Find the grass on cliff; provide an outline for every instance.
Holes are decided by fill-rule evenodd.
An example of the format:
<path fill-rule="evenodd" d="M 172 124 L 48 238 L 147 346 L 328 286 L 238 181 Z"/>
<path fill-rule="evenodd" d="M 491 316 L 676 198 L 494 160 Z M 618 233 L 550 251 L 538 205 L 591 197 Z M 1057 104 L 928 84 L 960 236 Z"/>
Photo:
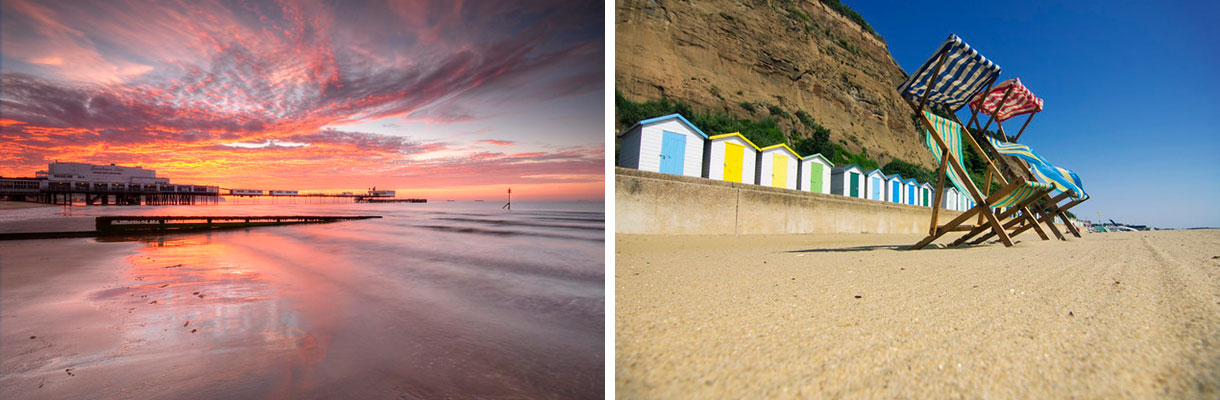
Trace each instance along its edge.
<path fill-rule="evenodd" d="M 799 123 L 798 127 L 791 130 L 789 135 L 785 135 L 774 117 L 768 116 L 755 119 L 739 118 L 723 112 L 696 110 L 684 102 L 664 98 L 639 102 L 628 100 L 616 90 L 615 97 L 616 128 L 622 130 L 640 121 L 661 116 L 677 113 L 682 115 L 709 135 L 738 132 L 760 147 L 783 143 L 789 145 L 801 156 L 820 154 L 838 166 L 857 164 L 866 171 L 880 169 L 887 175 L 898 174 L 903 177 L 934 184 L 937 178 L 934 170 L 896 158 L 883 165 L 869 156 L 866 148 L 859 153 L 848 152 L 840 143 L 830 141 L 830 130 L 817 123 L 812 116 L 803 110 L 796 110 L 794 114 Z M 970 177 L 977 187 L 984 188 L 986 165 L 970 146 L 964 148 L 964 164 Z M 773 105 L 766 105 L 770 114 L 791 118 L 791 114 Z M 754 103 L 742 102 L 742 107 L 754 113 Z M 948 115 L 943 110 L 933 109 L 933 113 Z M 993 179 L 992 186 L 993 190 L 1001 186 Z M 912 114 L 913 123 L 916 115 Z M 918 132 L 925 132 L 920 128 Z"/>
<path fill-rule="evenodd" d="M 935 172 L 922 166 L 904 161 L 896 158 L 883 166 L 869 156 L 867 150 L 856 153 L 849 152 L 841 144 L 830 141 L 830 129 L 821 126 L 804 110 L 794 111 L 799 125 L 791 131 L 791 135 L 785 135 L 774 118 L 768 116 L 756 119 L 737 118 L 724 112 L 695 110 L 686 103 L 665 98 L 636 102 L 627 99 L 616 90 L 615 98 L 616 128 L 622 130 L 643 120 L 676 113 L 682 115 L 709 135 L 738 132 L 760 147 L 782 143 L 787 144 L 801 155 L 821 154 L 837 166 L 855 164 L 868 171 L 880 168 L 886 175 L 898 173 L 905 178 L 913 178 L 922 182 L 935 183 Z M 776 106 L 767 106 L 770 114 L 792 115 Z M 971 159 L 972 152 L 968 152 L 967 162 L 974 161 L 979 167 L 983 166 L 976 157 Z M 972 179 L 977 176 L 976 182 L 981 182 L 982 175 L 971 170 Z M 742 103 L 742 107 L 754 112 L 753 103 Z"/>
<path fill-rule="evenodd" d="M 804 25 L 806 32 L 809 32 L 818 28 L 817 24 L 813 22 L 811 17 L 804 11 L 799 8 L 799 4 L 791 0 L 776 0 L 770 5 L 773 9 Z M 837 0 L 820 0 L 820 2 L 826 5 L 839 14 L 861 26 L 862 30 L 868 33 L 884 43 L 885 41 L 859 13 Z M 728 17 L 721 13 L 722 17 L 732 21 L 732 18 Z M 831 36 L 829 27 L 824 34 Z M 850 51 L 859 52 L 858 48 L 854 51 L 846 46 L 844 47 Z M 839 44 L 843 46 L 843 42 Z"/>

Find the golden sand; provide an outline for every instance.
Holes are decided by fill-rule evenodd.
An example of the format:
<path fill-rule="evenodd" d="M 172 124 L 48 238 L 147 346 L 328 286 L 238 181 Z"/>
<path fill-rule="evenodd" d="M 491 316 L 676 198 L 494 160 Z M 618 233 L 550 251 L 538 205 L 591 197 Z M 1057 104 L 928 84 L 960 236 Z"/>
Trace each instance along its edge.
<path fill-rule="evenodd" d="M 966 397 L 971 398 L 1215 398 L 1220 395 L 1220 230 L 1092 234 L 1066 242 L 1040 241 L 1029 233 L 1012 249 L 995 244 L 956 249 L 899 250 L 919 239 L 921 235 L 616 236 L 615 385 L 620 398 Z"/>

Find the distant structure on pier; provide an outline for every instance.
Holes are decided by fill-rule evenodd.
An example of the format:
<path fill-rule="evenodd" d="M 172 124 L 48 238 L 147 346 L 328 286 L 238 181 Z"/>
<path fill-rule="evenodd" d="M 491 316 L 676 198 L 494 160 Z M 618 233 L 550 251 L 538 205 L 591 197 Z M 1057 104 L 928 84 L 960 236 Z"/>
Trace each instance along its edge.
<path fill-rule="evenodd" d="M 55 204 L 70 204 L 77 200 L 81 200 L 90 205 L 133 205 L 146 204 L 150 205 L 216 203 L 219 195 L 219 186 L 171 184 L 169 178 L 157 177 L 154 170 L 133 167 L 66 162 L 49 163 L 47 171 L 37 171 L 34 178 L 0 178 L 0 196 L 15 200 L 31 200 Z"/>

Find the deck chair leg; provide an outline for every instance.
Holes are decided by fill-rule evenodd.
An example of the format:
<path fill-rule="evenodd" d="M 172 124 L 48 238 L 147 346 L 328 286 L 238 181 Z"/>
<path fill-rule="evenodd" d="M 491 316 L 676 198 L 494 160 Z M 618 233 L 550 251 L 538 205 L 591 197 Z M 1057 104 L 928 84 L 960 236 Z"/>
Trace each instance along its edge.
<path fill-rule="evenodd" d="M 922 248 L 959 225 L 963 222 L 972 217 L 974 213 L 979 212 L 977 208 L 974 208 L 960 215 L 941 227 L 937 228 L 935 232 L 929 235 L 922 240 L 911 247 L 912 250 L 917 250 Z"/>
<path fill-rule="evenodd" d="M 1032 213 L 1027 206 L 1022 206 L 1020 209 L 1024 217 L 1022 218 L 1029 221 L 1033 228 L 1042 240 L 1049 240 L 1050 238 L 1046 233 L 1039 225 L 1037 221 L 1036 214 Z M 1053 230 L 1056 237 L 1062 240 L 1062 235 L 1057 230 Z"/>
<path fill-rule="evenodd" d="M 939 215 L 941 192 L 943 192 L 946 178 L 945 174 L 948 158 L 943 156 L 937 171 L 938 179 L 937 187 L 934 199 L 929 235 L 935 235 L 938 224 L 938 219 Z"/>
<path fill-rule="evenodd" d="M 1066 240 L 1066 238 L 1055 225 L 1053 215 L 1053 213 L 1046 223 L 1047 226 L 1059 240 Z M 1051 213 L 1046 213 L 1049 214 Z"/>
<path fill-rule="evenodd" d="M 1069 222 L 1067 217 L 1064 212 L 1060 211 L 1058 214 L 1066 223 L 1066 226 L 1069 232 L 1074 236 L 1078 238 L 1082 238 L 1078 230 L 1074 225 Z M 1052 221 L 1053 223 L 1053 218 Z"/>

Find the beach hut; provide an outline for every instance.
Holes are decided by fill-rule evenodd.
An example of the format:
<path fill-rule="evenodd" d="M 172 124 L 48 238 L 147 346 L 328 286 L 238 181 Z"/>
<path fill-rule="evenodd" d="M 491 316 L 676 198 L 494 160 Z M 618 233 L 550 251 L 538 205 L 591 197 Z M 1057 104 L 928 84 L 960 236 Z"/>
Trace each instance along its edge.
<path fill-rule="evenodd" d="M 831 168 L 833 168 L 833 164 L 819 153 L 801 157 L 800 182 L 800 190 L 816 193 L 830 193 L 831 181 Z"/>
<path fill-rule="evenodd" d="M 700 177 L 702 172 L 704 141 L 709 137 L 678 113 L 638 122 L 621 135 L 617 165 L 621 167 L 695 177 Z"/>
<path fill-rule="evenodd" d="M 885 197 L 887 201 L 900 204 L 903 203 L 905 198 L 904 193 L 904 179 L 898 174 L 894 174 L 886 177 L 885 188 Z"/>
<path fill-rule="evenodd" d="M 719 135 L 709 137 L 704 148 L 703 177 L 716 180 L 753 184 L 757 184 L 755 170 L 759 151 L 758 147 L 738 132 Z"/>
<path fill-rule="evenodd" d="M 911 178 L 904 181 L 905 204 L 912 205 L 918 204 L 918 194 L 919 182 Z"/>
<path fill-rule="evenodd" d="M 866 174 L 866 198 L 871 200 L 884 201 L 885 199 L 885 188 L 886 176 L 880 169 L 876 169 Z"/>
<path fill-rule="evenodd" d="M 947 186 L 944 191 L 942 195 L 941 203 L 941 207 L 948 210 L 959 210 L 959 206 L 958 202 L 959 194 L 957 190 L 951 186 Z"/>
<path fill-rule="evenodd" d="M 797 189 L 798 171 L 800 156 L 785 144 L 780 143 L 760 149 L 757 165 L 758 177 L 757 181 L 759 185 L 793 189 Z"/>
<path fill-rule="evenodd" d="M 933 195 L 935 187 L 929 183 L 922 183 L 920 186 L 921 198 L 922 201 L 918 204 L 925 207 L 931 207 L 933 200 Z"/>
<path fill-rule="evenodd" d="M 858 166 L 854 164 L 848 166 L 832 168 L 831 175 L 831 189 L 832 193 L 850 197 L 865 198 L 865 194 L 864 171 Z"/>

